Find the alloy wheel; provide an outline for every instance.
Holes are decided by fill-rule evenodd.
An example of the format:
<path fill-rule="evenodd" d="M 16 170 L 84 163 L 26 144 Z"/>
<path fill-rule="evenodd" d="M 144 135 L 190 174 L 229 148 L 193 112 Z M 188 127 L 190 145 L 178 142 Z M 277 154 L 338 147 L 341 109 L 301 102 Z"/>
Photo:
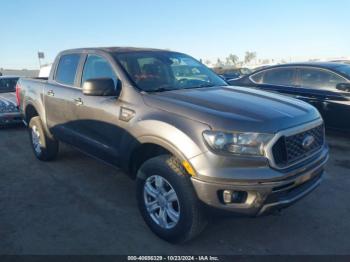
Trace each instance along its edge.
<path fill-rule="evenodd" d="M 175 227 L 179 221 L 180 217 L 180 206 L 179 202 L 178 197 L 174 189 L 168 181 L 164 178 L 155 174 L 147 179 L 144 185 L 144 200 L 147 211 L 150 216 L 155 223 L 161 227 L 166 229 L 170 229 Z"/>
<path fill-rule="evenodd" d="M 35 126 L 33 126 L 31 130 L 32 140 L 33 147 L 37 155 L 38 153 L 38 155 L 42 152 L 41 148 L 40 133 L 37 127 Z"/>

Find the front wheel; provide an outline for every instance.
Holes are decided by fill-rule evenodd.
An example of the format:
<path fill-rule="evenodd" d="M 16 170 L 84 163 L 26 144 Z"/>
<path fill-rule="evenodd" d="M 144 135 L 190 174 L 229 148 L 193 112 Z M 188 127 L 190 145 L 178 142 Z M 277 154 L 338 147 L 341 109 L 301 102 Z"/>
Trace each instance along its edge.
<path fill-rule="evenodd" d="M 45 130 L 43 127 L 40 117 L 36 116 L 38 117 L 34 117 L 30 120 L 29 127 L 29 134 L 32 147 L 34 153 L 36 157 L 40 160 L 45 161 L 49 161 L 55 159 L 58 153 L 59 145 L 58 141 L 53 138 L 51 138 L 47 135 Z"/>
<path fill-rule="evenodd" d="M 147 161 L 142 165 L 138 173 L 137 180 L 137 196 L 140 211 L 145 221 L 153 232 L 161 238 L 172 243 L 179 243 L 187 241 L 193 238 L 201 232 L 206 224 L 206 220 L 204 216 L 198 199 L 194 191 L 190 180 L 183 170 L 176 158 L 168 155 L 163 155 Z"/>

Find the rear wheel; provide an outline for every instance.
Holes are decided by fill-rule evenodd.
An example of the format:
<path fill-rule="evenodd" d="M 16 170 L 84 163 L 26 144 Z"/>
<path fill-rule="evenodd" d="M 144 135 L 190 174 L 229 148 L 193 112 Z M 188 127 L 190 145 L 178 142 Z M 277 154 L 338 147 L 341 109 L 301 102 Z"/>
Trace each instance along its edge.
<path fill-rule="evenodd" d="M 34 153 L 36 157 L 40 160 L 45 161 L 49 161 L 55 159 L 58 153 L 59 145 L 58 141 L 53 138 L 50 138 L 46 133 L 46 132 L 43 127 L 40 117 L 36 116 L 38 117 L 34 117 L 30 120 L 29 127 L 29 134 L 32 147 Z"/>
<path fill-rule="evenodd" d="M 145 221 L 153 232 L 161 238 L 172 243 L 179 243 L 187 241 L 198 235 L 204 228 L 206 224 L 206 220 L 203 214 L 201 206 L 192 186 L 190 179 L 185 173 L 176 158 L 168 155 L 164 155 L 146 161 L 141 167 L 138 173 L 137 180 L 137 196 L 140 211 Z"/>

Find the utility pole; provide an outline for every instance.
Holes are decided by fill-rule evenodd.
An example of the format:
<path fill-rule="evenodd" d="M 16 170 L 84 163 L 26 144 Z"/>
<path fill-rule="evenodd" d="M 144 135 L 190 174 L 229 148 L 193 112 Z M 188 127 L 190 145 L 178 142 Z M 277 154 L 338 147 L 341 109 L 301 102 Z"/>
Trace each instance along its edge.
<path fill-rule="evenodd" d="M 45 57 L 45 56 L 44 52 L 42 52 L 38 51 L 38 57 L 40 70 L 42 66 L 41 63 L 41 59 L 44 59 Z"/>

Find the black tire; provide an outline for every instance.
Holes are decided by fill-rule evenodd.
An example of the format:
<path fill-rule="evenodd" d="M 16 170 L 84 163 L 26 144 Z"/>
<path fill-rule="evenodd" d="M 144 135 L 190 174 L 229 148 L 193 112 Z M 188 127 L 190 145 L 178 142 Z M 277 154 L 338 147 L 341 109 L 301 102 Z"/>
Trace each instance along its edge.
<path fill-rule="evenodd" d="M 201 204 L 198 199 L 188 175 L 186 174 L 178 160 L 174 157 L 169 155 L 163 155 L 151 159 L 145 162 L 138 171 L 137 180 L 137 198 L 140 211 L 145 221 L 150 228 L 156 235 L 165 240 L 172 243 L 182 243 L 190 240 L 197 236 L 204 228 L 207 223 L 206 218 L 202 210 Z M 145 196 L 145 187 L 146 181 L 151 181 L 155 175 L 163 178 L 169 183 L 176 193 L 179 205 L 178 210 L 180 210 L 178 221 L 173 228 L 165 228 L 156 223 L 147 210 Z M 166 216 L 168 220 L 171 216 Z"/>
<path fill-rule="evenodd" d="M 34 153 L 37 158 L 42 161 L 49 161 L 54 160 L 57 156 L 59 148 L 59 142 L 55 139 L 48 136 L 44 128 L 43 127 L 41 120 L 39 116 L 35 117 L 34 117 L 30 120 L 29 127 L 29 133 L 31 145 Z M 33 136 L 34 136 L 33 132 L 38 132 L 39 136 L 40 145 L 36 148 L 34 144 L 34 141 Z"/>

